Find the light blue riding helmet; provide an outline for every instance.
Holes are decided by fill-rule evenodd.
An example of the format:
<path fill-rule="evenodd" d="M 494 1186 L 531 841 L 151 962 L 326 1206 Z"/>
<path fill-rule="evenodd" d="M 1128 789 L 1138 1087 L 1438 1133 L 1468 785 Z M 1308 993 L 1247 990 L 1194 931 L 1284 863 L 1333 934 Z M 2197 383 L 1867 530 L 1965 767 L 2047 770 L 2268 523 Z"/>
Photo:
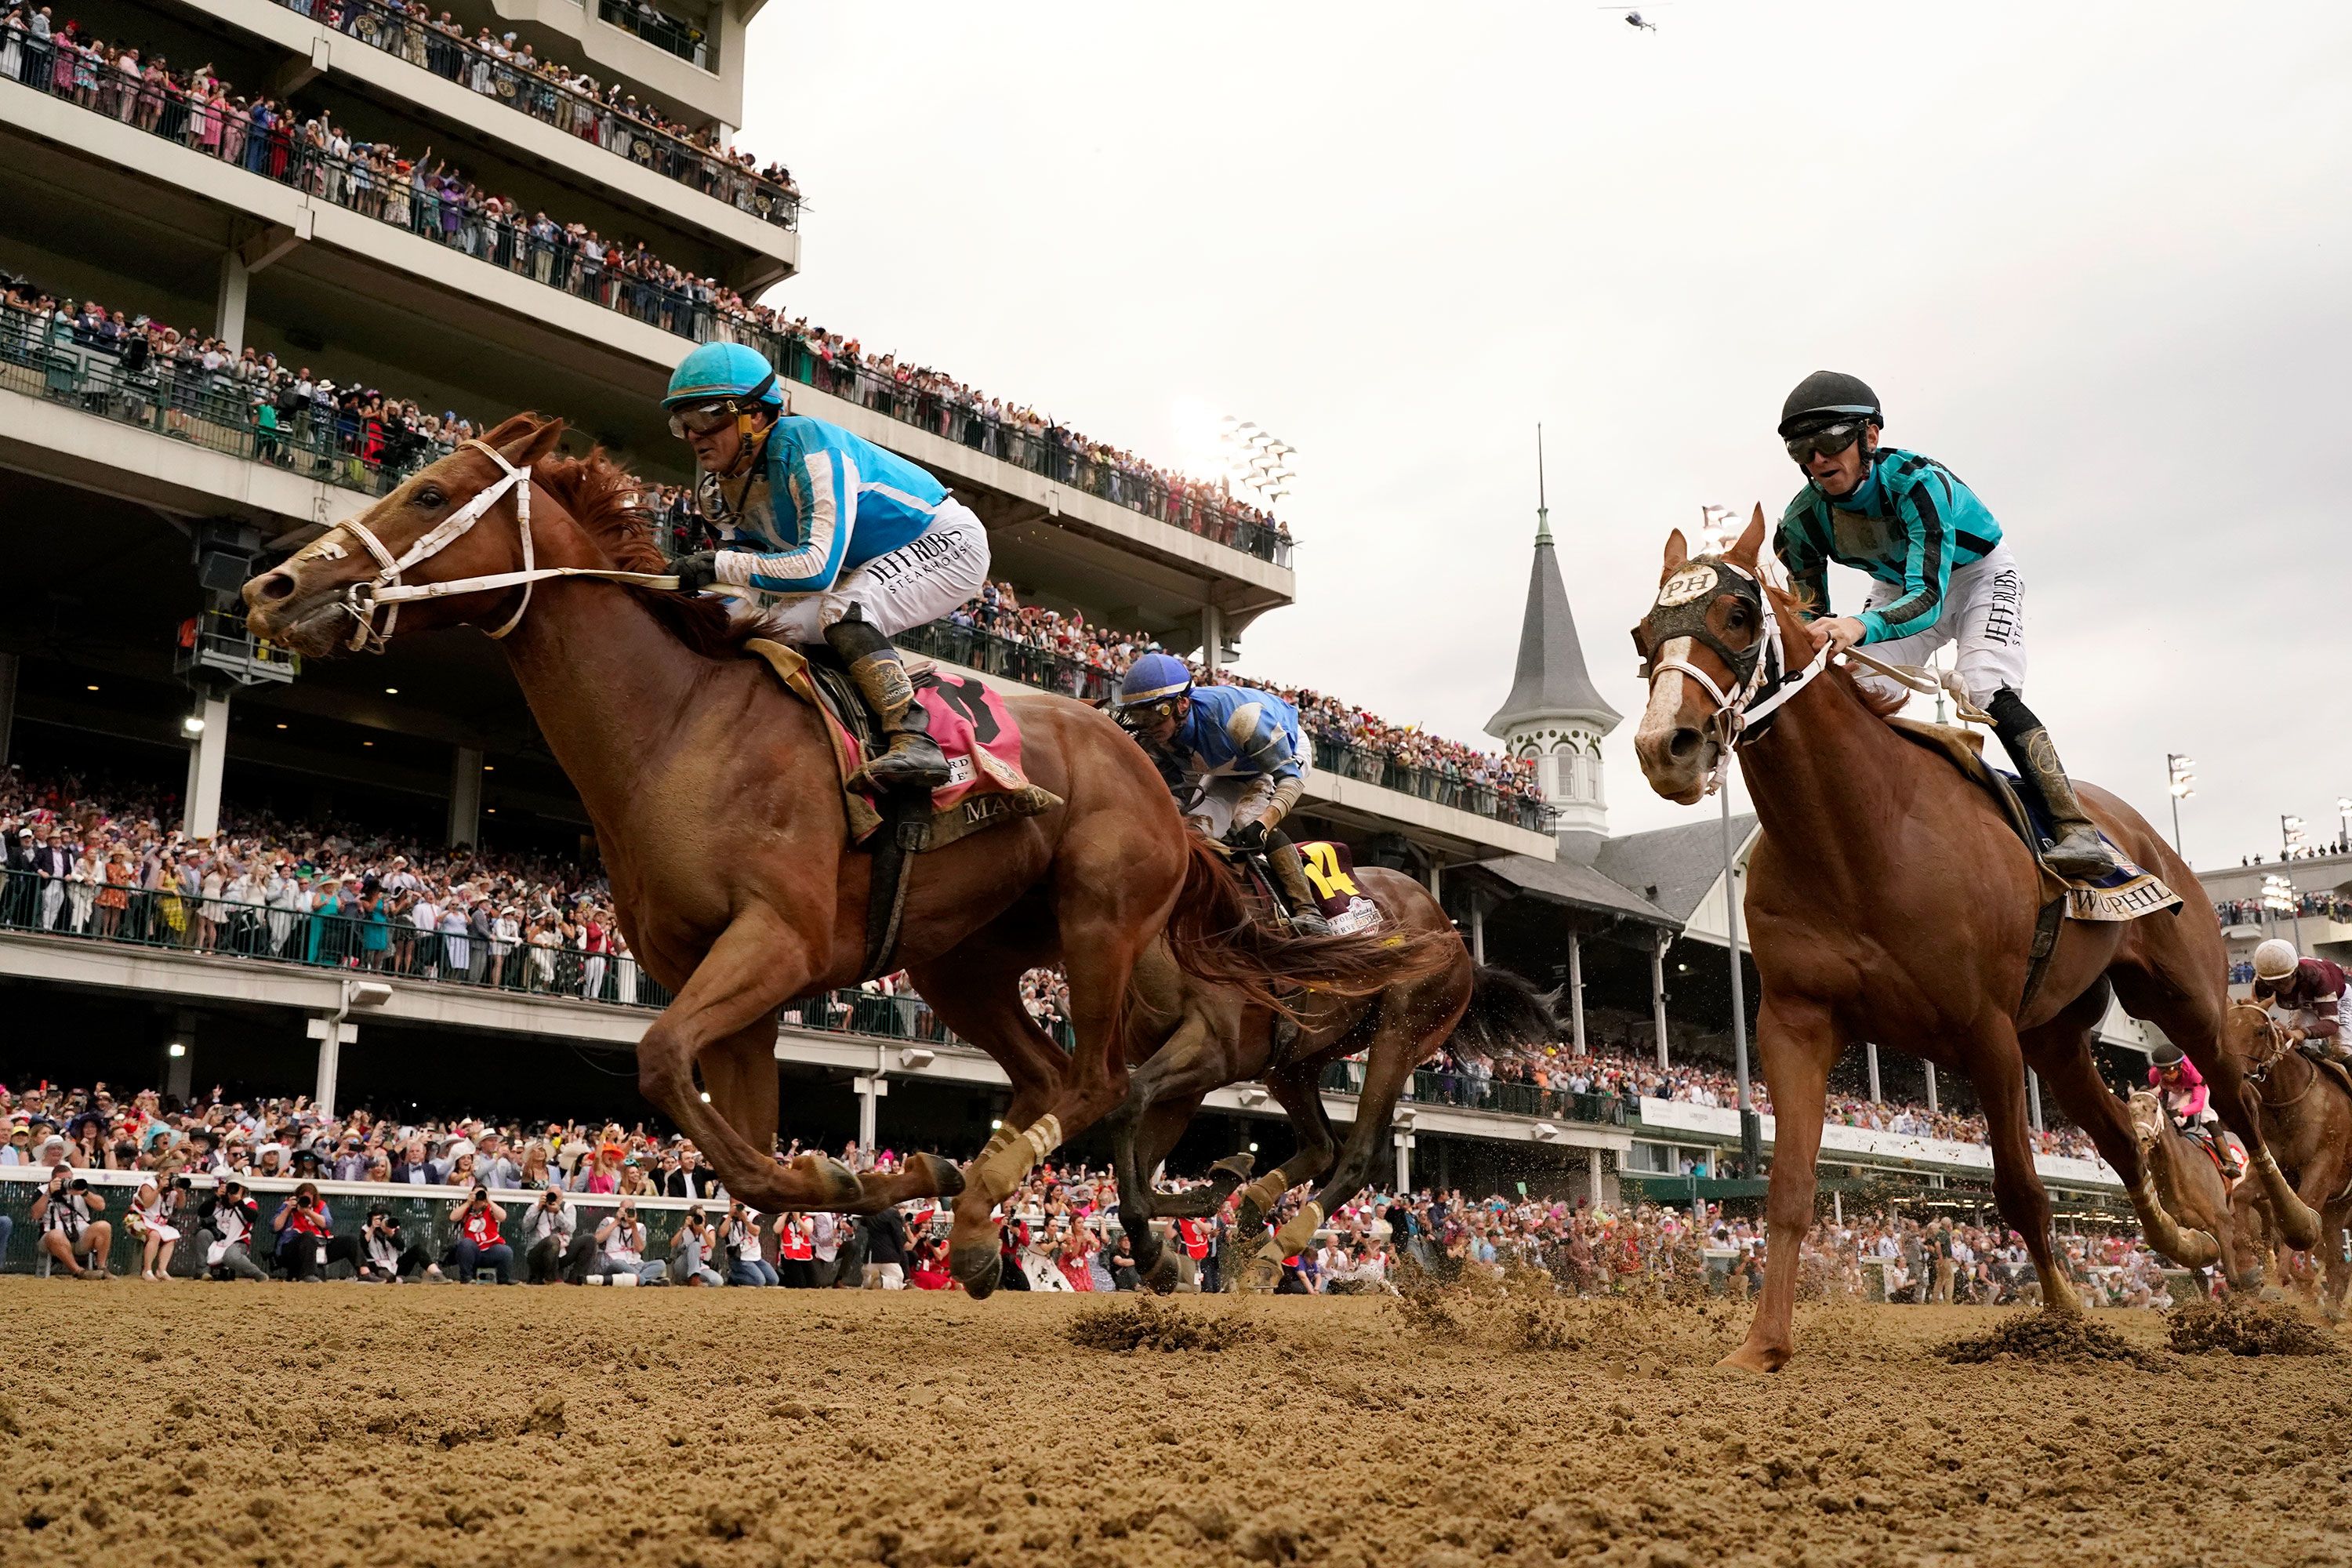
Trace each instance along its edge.
<path fill-rule="evenodd" d="M 765 405 L 781 410 L 784 401 L 774 370 L 760 353 L 740 342 L 716 342 L 698 346 L 678 365 L 670 379 L 662 407 L 672 410 L 685 405 L 730 397 L 742 404 Z"/>
<path fill-rule="evenodd" d="M 1190 699 L 1193 683 L 1192 671 L 1183 661 L 1164 652 L 1151 652 L 1137 659 L 1123 679 L 1116 704 L 1119 722 L 1136 729 L 1173 712 L 1177 704 Z"/>

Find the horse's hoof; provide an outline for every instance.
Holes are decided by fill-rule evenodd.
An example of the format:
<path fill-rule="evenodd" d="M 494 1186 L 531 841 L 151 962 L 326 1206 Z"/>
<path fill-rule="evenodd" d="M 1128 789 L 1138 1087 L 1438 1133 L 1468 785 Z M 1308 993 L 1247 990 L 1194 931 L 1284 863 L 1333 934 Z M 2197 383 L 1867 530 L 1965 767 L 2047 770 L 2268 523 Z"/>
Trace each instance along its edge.
<path fill-rule="evenodd" d="M 1254 1255 L 1244 1265 L 1237 1282 L 1240 1292 L 1249 1294 L 1270 1294 L 1276 1291 L 1280 1283 L 1281 1272 L 1280 1259 Z"/>
<path fill-rule="evenodd" d="M 1787 1363 L 1791 1352 L 1787 1348 L 1750 1343 L 1744 1344 L 1717 1363 L 1719 1370 L 1764 1373 L 1776 1373 Z"/>
<path fill-rule="evenodd" d="M 950 1247 L 950 1272 L 962 1286 L 966 1293 L 974 1300 L 984 1299 L 994 1292 L 1001 1282 L 1003 1264 L 1001 1252 L 992 1247 L 987 1249 Z"/>
<path fill-rule="evenodd" d="M 1235 1153 L 1215 1163 L 1211 1168 L 1211 1176 L 1230 1175 L 1234 1185 L 1248 1181 L 1255 1173 L 1255 1155 L 1245 1151 Z"/>
<path fill-rule="evenodd" d="M 966 1186 L 963 1170 L 953 1162 L 925 1152 L 909 1156 L 906 1163 L 919 1171 L 922 1181 L 930 1187 L 932 1194 L 942 1200 L 950 1200 L 960 1195 Z"/>
<path fill-rule="evenodd" d="M 1163 1295 L 1176 1293 L 1180 1284 L 1180 1268 L 1173 1250 L 1163 1248 L 1157 1261 L 1141 1274 L 1141 1283 L 1147 1291 Z"/>

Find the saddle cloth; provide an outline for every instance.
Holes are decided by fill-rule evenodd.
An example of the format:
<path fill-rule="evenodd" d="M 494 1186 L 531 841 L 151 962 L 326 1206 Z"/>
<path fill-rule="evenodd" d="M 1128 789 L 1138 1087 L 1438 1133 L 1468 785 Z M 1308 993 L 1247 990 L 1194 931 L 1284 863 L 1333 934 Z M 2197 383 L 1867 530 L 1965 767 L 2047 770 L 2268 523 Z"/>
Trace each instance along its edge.
<path fill-rule="evenodd" d="M 1331 927 L 1333 934 L 1351 934 L 1377 926 L 1383 917 L 1378 905 L 1362 892 L 1353 877 L 1352 854 L 1345 844 L 1328 841 L 1312 841 L 1297 845 L 1310 892 L 1314 895 L 1318 912 Z"/>
<path fill-rule="evenodd" d="M 929 661 L 908 659 L 908 668 L 917 700 L 927 710 L 930 735 L 949 759 L 950 783 L 933 791 L 929 816 L 909 848 L 919 852 L 936 849 L 1014 816 L 1034 816 L 1063 804 L 1060 797 L 1027 781 L 1021 768 L 1021 729 L 1000 696 L 971 679 L 943 682 Z M 768 664 L 786 688 L 823 714 L 841 781 L 852 844 L 863 844 L 885 824 L 881 804 L 871 792 L 851 789 L 846 783 L 870 750 L 884 743 L 866 708 L 838 668 L 770 639 L 751 638 L 743 646 Z"/>
<path fill-rule="evenodd" d="M 2041 857 L 2057 837 L 2036 792 L 2022 788 L 2018 778 L 1985 762 L 1980 735 L 1953 727 L 1894 716 L 1886 721 L 1906 739 L 1944 757 L 1991 796 L 2011 826 L 2035 858 L 2045 877 L 2063 887 L 2067 918 L 2084 921 L 2125 921 L 2180 906 L 2182 899 L 2154 875 L 2139 868 L 2103 829 L 2100 836 L 2117 863 L 2115 872 L 2094 881 L 2068 878 L 2053 869 Z"/>

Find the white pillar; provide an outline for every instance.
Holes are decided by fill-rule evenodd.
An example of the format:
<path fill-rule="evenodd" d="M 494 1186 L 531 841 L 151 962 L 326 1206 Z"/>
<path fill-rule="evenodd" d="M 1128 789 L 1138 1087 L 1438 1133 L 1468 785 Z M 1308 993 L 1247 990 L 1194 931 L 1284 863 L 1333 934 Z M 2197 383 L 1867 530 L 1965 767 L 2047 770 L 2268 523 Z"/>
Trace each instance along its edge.
<path fill-rule="evenodd" d="M 204 695 L 188 721 L 195 726 L 192 731 L 184 723 L 184 733 L 189 744 L 189 763 L 184 798 L 183 831 L 192 838 L 210 837 L 218 832 L 228 721 L 228 702 L 226 698 Z"/>
<path fill-rule="evenodd" d="M 215 335 L 223 341 L 232 354 L 241 353 L 244 346 L 249 284 L 252 270 L 234 247 L 222 257 L 217 286 Z"/>
<path fill-rule="evenodd" d="M 1589 1150 L 1590 1201 L 1596 1209 L 1604 1202 L 1604 1172 L 1605 1150 L 1597 1146 Z"/>
<path fill-rule="evenodd" d="M 2038 1074 L 2029 1068 L 2026 1074 L 2031 1124 L 2033 1131 L 2038 1133 L 2045 1130 L 2041 1089 Z"/>
<path fill-rule="evenodd" d="M 1656 1061 L 1661 1069 L 1670 1067 L 1666 1013 L 1664 958 L 1671 939 L 1669 933 L 1661 929 L 1654 941 L 1651 960 Z"/>
<path fill-rule="evenodd" d="M 482 793 L 482 752 L 478 748 L 457 746 L 453 750 L 446 841 L 449 846 L 478 845 Z"/>
<path fill-rule="evenodd" d="M 1222 667 L 1223 625 L 1221 609 L 1213 605 L 1203 605 L 1200 618 L 1202 646 L 1201 663 L 1205 669 L 1214 671 Z"/>
<path fill-rule="evenodd" d="M 1482 965 L 1486 963 L 1484 932 L 1484 918 L 1485 898 L 1475 893 L 1471 899 L 1469 914 L 1471 954 L 1475 963 Z"/>
<path fill-rule="evenodd" d="M 1571 927 L 1569 935 L 1569 990 L 1571 1005 L 1572 1046 L 1574 1054 L 1580 1057 L 1588 1054 L 1581 963 L 1580 932 Z"/>
<path fill-rule="evenodd" d="M 863 1158 L 872 1159 L 878 1136 L 877 1101 L 888 1092 L 887 1081 L 877 1073 L 855 1079 L 852 1084 L 859 1100 L 859 1127 L 858 1141 Z"/>
<path fill-rule="evenodd" d="M 331 1013 L 313 1015 L 307 1025 L 310 1037 L 319 1041 L 313 1101 L 322 1118 L 333 1116 L 338 1086 L 341 1047 L 357 1041 L 358 1026 Z"/>
<path fill-rule="evenodd" d="M 1874 1041 L 1865 1041 L 1865 1053 L 1868 1074 L 1870 1100 L 1874 1104 L 1884 1104 L 1884 1100 L 1881 1084 L 1878 1047 Z"/>
<path fill-rule="evenodd" d="M 1430 862 L 1425 880 L 1431 898 L 1442 901 L 1442 879 L 1443 863 L 1433 857 Z"/>
<path fill-rule="evenodd" d="M 1937 1113 L 1939 1110 L 1936 1069 L 1932 1062 L 1925 1062 L 1927 1107 L 1931 1114 Z"/>
<path fill-rule="evenodd" d="M 1398 1131 L 1393 1135 L 1395 1152 L 1396 1191 L 1401 1194 L 1411 1192 L 1412 1180 L 1412 1152 L 1414 1143 L 1412 1135 L 1409 1131 Z"/>
<path fill-rule="evenodd" d="M 8 762 L 20 658 L 14 653 L 0 652 L 0 769 L 4 769 Z"/>

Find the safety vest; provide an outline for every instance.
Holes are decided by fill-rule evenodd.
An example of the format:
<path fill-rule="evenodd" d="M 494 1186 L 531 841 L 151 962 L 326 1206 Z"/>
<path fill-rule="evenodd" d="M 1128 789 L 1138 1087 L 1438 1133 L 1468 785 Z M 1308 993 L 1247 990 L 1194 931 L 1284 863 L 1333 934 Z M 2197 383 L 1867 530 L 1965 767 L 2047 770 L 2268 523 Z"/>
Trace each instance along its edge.
<path fill-rule="evenodd" d="M 1180 1219 L 1177 1223 L 1177 1231 L 1181 1243 L 1188 1254 L 1196 1261 L 1204 1260 L 1209 1249 L 1209 1239 L 1206 1228 L 1201 1222 L 1191 1219 Z"/>
<path fill-rule="evenodd" d="M 787 1224 L 780 1238 L 781 1254 L 786 1260 L 807 1261 L 814 1258 L 814 1249 L 812 1238 L 796 1225 Z"/>

